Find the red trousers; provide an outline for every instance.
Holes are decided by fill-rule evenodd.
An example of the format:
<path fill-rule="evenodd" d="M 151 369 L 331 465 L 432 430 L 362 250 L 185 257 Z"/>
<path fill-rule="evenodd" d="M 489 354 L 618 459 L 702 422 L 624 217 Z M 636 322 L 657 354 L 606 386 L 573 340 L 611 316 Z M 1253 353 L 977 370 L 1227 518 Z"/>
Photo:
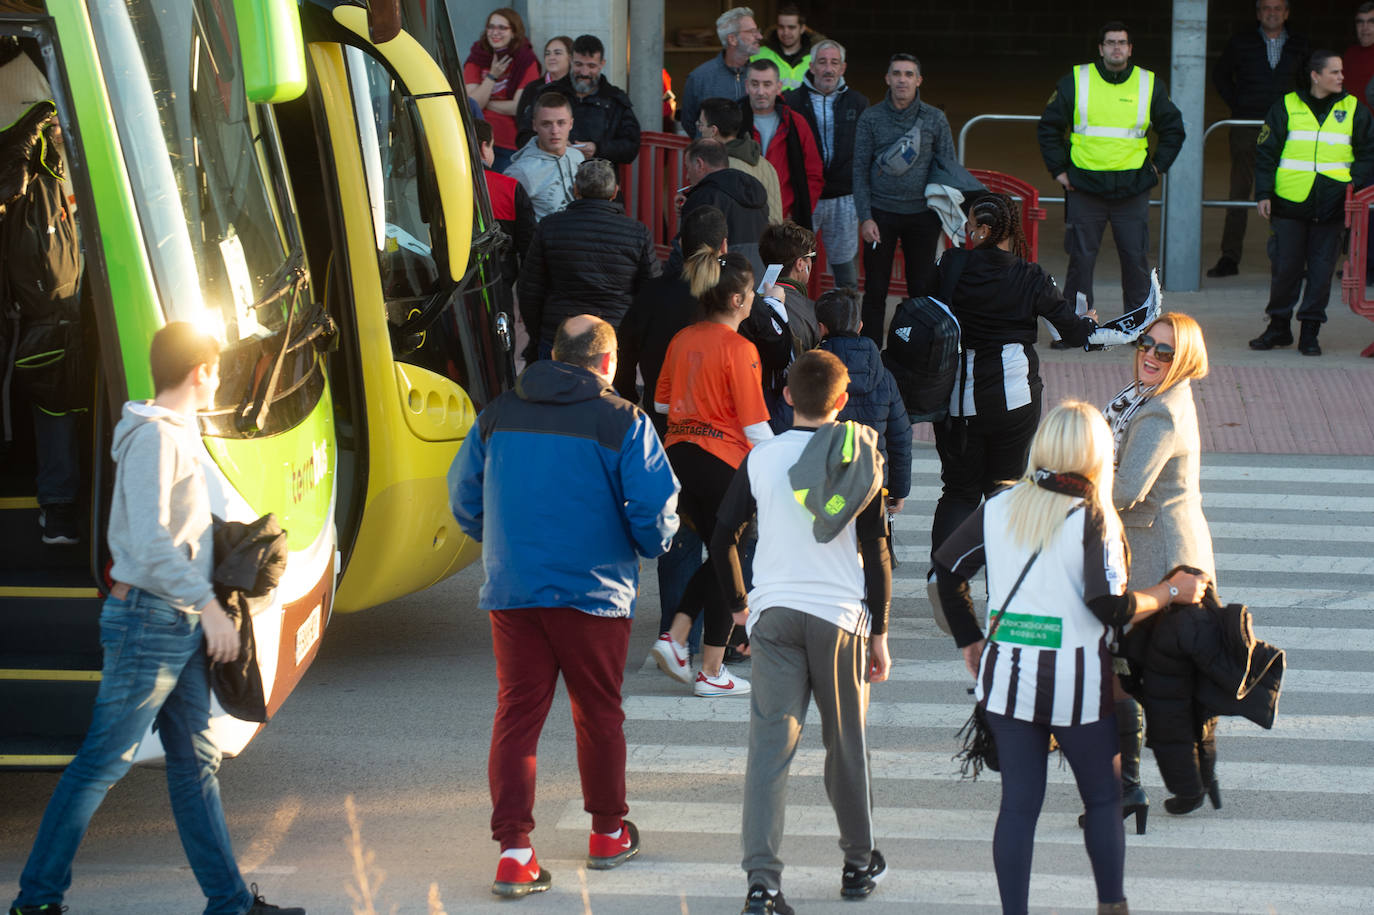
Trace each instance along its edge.
<path fill-rule="evenodd" d="M 628 809 L 625 800 L 625 745 L 621 691 L 632 620 L 598 617 L 568 607 L 491 611 L 490 616 L 499 690 L 489 758 L 489 784 L 493 803 L 492 834 L 503 850 L 530 846 L 535 792 L 537 743 L 552 702 L 560 670 L 568 691 L 576 734 L 579 770 L 585 810 L 592 815 L 592 830 L 605 833 L 615 832 Z"/>

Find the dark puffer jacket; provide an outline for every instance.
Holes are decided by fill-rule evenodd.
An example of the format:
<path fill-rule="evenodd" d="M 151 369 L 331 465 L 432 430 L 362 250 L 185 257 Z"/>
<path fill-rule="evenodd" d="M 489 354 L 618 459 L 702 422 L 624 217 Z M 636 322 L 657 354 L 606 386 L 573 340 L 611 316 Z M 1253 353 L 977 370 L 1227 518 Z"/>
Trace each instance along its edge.
<path fill-rule="evenodd" d="M 573 201 L 565 210 L 550 215 L 539 223 L 524 260 L 518 286 L 521 313 L 533 345 L 539 342 L 552 343 L 560 322 L 576 314 L 593 314 L 618 327 L 639 288 L 650 278 L 659 274 L 659 264 L 648 228 L 638 221 L 626 217 L 622 206 L 607 200 L 583 199 Z"/>
<path fill-rule="evenodd" d="M 1153 750 L 1166 785 L 1174 794 L 1197 796 L 1208 786 L 1198 768 L 1197 745 L 1211 731 L 1210 722 L 1216 715 L 1243 716 L 1266 729 L 1273 728 L 1286 661 L 1284 651 L 1254 637 L 1249 610 L 1242 604 L 1222 605 L 1210 586 L 1201 604 L 1171 606 L 1141 626 L 1134 627 L 1123 643 L 1126 654 L 1142 672 L 1138 697 L 1146 710 L 1147 744 Z"/>
<path fill-rule="evenodd" d="M 570 143 L 591 142 L 596 144 L 595 156 L 619 164 L 629 164 L 637 157 L 640 147 L 641 127 L 634 113 L 629 96 L 600 75 L 597 91 L 583 98 L 579 98 L 572 84 L 572 78 L 570 74 L 547 84 L 537 81 L 538 89 L 531 94 L 529 86 L 522 92 L 517 113 L 517 148 L 524 146 L 535 134 L 532 124 L 535 100 L 545 92 L 556 91 L 568 98 L 572 106 L 573 124 L 570 134 Z M 524 107 L 528 95 L 529 106 Z"/>
<path fill-rule="evenodd" d="M 681 209 L 681 218 L 685 219 L 690 212 L 704 205 L 715 206 L 723 212 L 727 221 L 727 236 L 732 251 L 742 244 L 756 245 L 762 233 L 769 226 L 767 194 L 762 184 L 752 176 L 738 169 L 726 168 L 706 175 L 685 194 L 685 200 Z"/>
<path fill-rule="evenodd" d="M 871 339 L 853 333 L 831 332 L 821 343 L 819 348 L 834 353 L 846 366 L 851 377 L 848 388 L 849 400 L 837 421 L 854 420 L 876 429 L 878 436 L 878 446 L 886 461 L 884 468 L 885 483 L 892 498 L 906 498 L 910 491 L 912 440 L 911 423 L 891 372 L 884 366 L 877 346 Z"/>

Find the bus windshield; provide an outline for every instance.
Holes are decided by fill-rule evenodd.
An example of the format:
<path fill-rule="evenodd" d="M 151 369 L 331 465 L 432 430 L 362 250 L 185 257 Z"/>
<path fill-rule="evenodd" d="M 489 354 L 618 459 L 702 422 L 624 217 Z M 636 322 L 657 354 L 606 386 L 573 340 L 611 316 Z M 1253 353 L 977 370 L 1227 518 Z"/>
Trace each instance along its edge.
<path fill-rule="evenodd" d="M 271 361 L 287 341 L 281 337 L 298 296 L 306 295 L 299 238 L 270 108 L 247 102 L 238 50 L 234 4 L 227 0 L 192 0 L 170 4 L 153 0 L 95 0 L 103 14 L 92 17 L 112 106 L 165 319 L 191 321 L 216 337 L 224 347 L 218 403 L 226 414 L 268 392 L 252 391 L 265 361 Z M 283 365 L 282 390 L 301 390 L 295 381 L 318 370 L 313 351 L 293 351 Z M 210 434 L 234 434 L 232 422 L 210 424 Z M 299 418 L 304 403 L 286 412 Z M 302 327 L 299 313 L 291 337 Z M 240 429 L 244 435 L 268 431 Z"/>

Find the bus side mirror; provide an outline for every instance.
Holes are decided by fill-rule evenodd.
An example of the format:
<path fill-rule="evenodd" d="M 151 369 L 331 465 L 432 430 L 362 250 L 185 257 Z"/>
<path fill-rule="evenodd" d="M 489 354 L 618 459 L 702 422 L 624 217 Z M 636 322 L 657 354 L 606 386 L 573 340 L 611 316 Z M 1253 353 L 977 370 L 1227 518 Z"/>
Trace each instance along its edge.
<path fill-rule="evenodd" d="M 247 100 L 251 103 L 274 104 L 298 98 L 304 93 L 307 82 L 304 47 L 296 0 L 232 0 L 238 27 L 241 59 Z"/>
<path fill-rule="evenodd" d="M 369 0 L 367 12 L 367 16 L 370 41 L 375 45 L 384 43 L 397 37 L 401 30 L 401 17 L 400 0 Z"/>

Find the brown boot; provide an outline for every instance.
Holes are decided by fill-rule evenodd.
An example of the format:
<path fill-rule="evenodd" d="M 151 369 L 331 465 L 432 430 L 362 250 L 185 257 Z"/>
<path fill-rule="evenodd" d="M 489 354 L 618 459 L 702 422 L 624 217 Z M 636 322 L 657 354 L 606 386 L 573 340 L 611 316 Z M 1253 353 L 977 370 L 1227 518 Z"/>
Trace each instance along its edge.
<path fill-rule="evenodd" d="M 1097 915 L 1129 915 L 1127 900 L 1123 900 L 1113 903 L 1105 903 L 1099 902 L 1097 908 Z"/>

